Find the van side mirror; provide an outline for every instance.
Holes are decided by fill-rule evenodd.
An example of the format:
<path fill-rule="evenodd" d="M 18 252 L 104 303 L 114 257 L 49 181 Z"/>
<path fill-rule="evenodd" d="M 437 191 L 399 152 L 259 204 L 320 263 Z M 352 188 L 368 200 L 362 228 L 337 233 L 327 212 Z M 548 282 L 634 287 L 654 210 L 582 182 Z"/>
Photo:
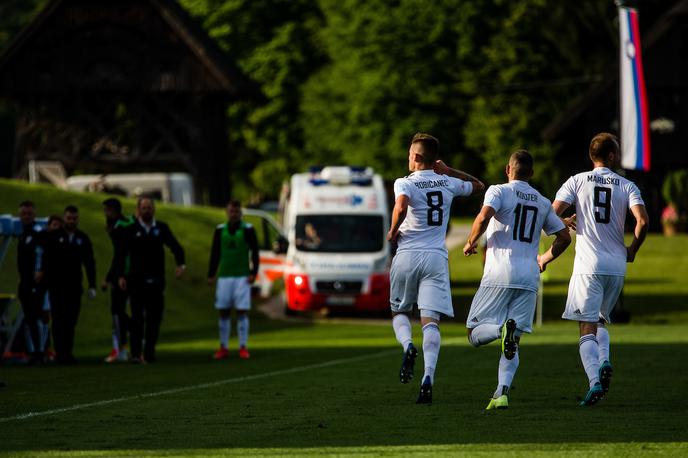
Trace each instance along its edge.
<path fill-rule="evenodd" d="M 289 244 L 286 238 L 282 236 L 278 236 L 273 243 L 273 252 L 276 254 L 285 254 L 287 253 Z"/>

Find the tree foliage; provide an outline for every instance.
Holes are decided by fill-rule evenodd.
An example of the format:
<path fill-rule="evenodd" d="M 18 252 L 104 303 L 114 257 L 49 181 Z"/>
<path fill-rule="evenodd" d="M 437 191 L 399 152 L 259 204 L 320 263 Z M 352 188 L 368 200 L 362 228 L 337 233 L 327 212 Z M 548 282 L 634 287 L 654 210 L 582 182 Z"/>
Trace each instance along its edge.
<path fill-rule="evenodd" d="M 541 130 L 581 93 L 601 79 L 615 57 L 616 41 L 615 9 L 613 3 L 594 0 L 567 2 L 551 0 L 446 0 L 431 2 L 424 0 L 178 0 L 250 77 L 260 85 L 267 101 L 242 101 L 228 106 L 228 132 L 234 169 L 231 179 L 236 195 L 244 199 L 275 197 L 286 176 L 311 164 L 355 164 L 372 166 L 389 179 L 406 173 L 407 142 L 416 131 L 427 131 L 439 137 L 442 154 L 449 163 L 486 177 L 488 182 L 503 181 L 503 168 L 510 152 L 525 147 L 536 156 L 536 183 L 550 194 L 560 178 L 552 173 L 556 147 L 541 140 Z M 36 7 L 45 4 L 45 0 L 10 1 L 2 6 L 7 13 L 0 22 L 0 45 L 30 18 Z"/>

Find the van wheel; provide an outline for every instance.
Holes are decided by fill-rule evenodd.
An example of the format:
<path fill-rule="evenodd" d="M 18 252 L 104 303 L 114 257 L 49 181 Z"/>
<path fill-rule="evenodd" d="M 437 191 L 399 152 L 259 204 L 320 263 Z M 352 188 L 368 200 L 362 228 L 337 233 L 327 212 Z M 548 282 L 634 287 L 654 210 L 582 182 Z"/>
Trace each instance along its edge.
<path fill-rule="evenodd" d="M 284 308 L 284 314 L 287 316 L 297 316 L 298 312 L 289 308 L 288 305 L 285 305 Z"/>

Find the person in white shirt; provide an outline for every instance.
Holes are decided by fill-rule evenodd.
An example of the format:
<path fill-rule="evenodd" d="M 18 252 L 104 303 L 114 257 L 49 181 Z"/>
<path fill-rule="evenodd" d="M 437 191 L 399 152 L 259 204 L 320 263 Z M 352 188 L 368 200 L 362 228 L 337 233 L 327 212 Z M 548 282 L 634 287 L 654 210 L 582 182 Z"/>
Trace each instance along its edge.
<path fill-rule="evenodd" d="M 593 164 L 593 170 L 570 177 L 557 193 L 552 207 L 557 215 L 562 215 L 569 206 L 575 205 L 575 214 L 567 220 L 576 233 L 576 254 L 563 319 L 579 321 L 580 334 L 579 351 L 589 382 L 590 388 L 581 405 L 592 405 L 601 400 L 608 391 L 612 374 L 612 367 L 609 361 L 609 334 L 604 324 L 609 322 L 609 316 L 618 299 L 623 286 L 627 262 L 633 262 L 637 253 L 645 238 L 648 227 L 648 217 L 640 191 L 634 183 L 615 173 L 610 169 L 620 164 L 620 149 L 616 137 L 608 133 L 600 133 L 593 138 L 588 152 Z M 624 242 L 624 226 L 629 209 L 636 220 L 633 242 L 627 247 Z"/>
<path fill-rule="evenodd" d="M 406 177 L 397 179 L 394 184 L 395 200 L 388 240 L 397 244 L 397 250 L 392 262 L 390 301 L 393 318 L 393 328 L 404 353 L 401 370 L 399 374 L 401 383 L 407 383 L 413 378 L 414 360 L 418 353 L 413 344 L 410 316 L 415 303 L 420 311 L 423 336 L 423 353 L 425 370 L 417 403 L 428 404 L 432 402 L 432 388 L 441 340 L 439 326 L 441 315 L 453 317 L 453 313 L 448 266 L 448 256 L 445 239 L 452 200 L 458 196 L 467 196 L 484 190 L 484 184 L 473 176 L 451 168 L 439 159 L 439 141 L 429 134 L 417 133 L 412 139 L 409 149 L 408 166 L 412 173 Z"/>
<path fill-rule="evenodd" d="M 522 333 L 531 333 L 540 273 L 570 245 L 571 239 L 566 225 L 552 210 L 550 201 L 544 197 L 527 182 L 533 174 L 533 158 L 526 150 L 520 150 L 512 154 L 506 167 L 508 183 L 490 186 L 486 192 L 482 209 L 476 218 L 463 251 L 465 256 L 475 254 L 481 237 L 486 231 L 487 239 L 487 251 L 483 277 L 479 288 L 473 300 L 466 323 L 469 342 L 477 348 L 500 338 L 502 343 L 502 354 L 499 361 L 498 386 L 486 410 L 508 408 L 508 392 L 519 364 L 518 344 Z M 557 236 L 538 264 L 538 251 L 542 229 L 548 235 Z"/>

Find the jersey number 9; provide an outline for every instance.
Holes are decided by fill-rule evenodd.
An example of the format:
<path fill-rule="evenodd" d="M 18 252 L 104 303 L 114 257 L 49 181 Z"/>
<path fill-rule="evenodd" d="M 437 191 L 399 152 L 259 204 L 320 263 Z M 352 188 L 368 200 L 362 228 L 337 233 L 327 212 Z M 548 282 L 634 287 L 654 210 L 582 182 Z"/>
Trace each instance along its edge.
<path fill-rule="evenodd" d="M 594 204 L 596 208 L 594 215 L 596 222 L 606 224 L 610 222 L 611 204 L 611 189 L 604 187 L 594 187 Z M 604 199 L 601 198 L 604 194 Z"/>

